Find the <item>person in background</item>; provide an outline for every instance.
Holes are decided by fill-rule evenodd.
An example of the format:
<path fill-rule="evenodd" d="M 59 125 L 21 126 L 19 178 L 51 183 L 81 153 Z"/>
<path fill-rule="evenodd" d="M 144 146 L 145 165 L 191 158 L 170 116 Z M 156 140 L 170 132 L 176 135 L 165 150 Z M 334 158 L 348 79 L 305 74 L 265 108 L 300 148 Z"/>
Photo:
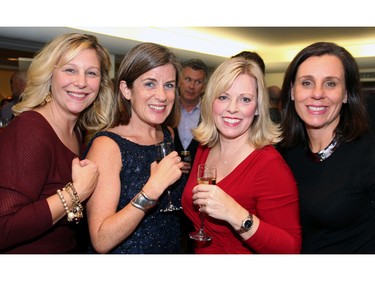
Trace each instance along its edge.
<path fill-rule="evenodd" d="M 109 76 L 110 62 L 109 54 L 98 42 L 95 36 L 75 33 L 59 35 L 45 46 L 35 57 L 30 65 L 26 87 L 22 96 L 22 100 L 13 107 L 13 111 L 16 116 L 8 126 L 0 132 L 0 153 L 1 157 L 0 182 L 0 253 L 77 253 L 78 245 L 77 223 L 84 219 L 84 202 L 92 193 L 96 185 L 98 177 L 97 166 L 90 160 L 79 160 L 82 150 L 81 129 L 88 129 L 98 124 L 97 119 L 103 116 L 105 111 L 111 112 L 110 104 L 105 101 L 112 95 Z"/>
<path fill-rule="evenodd" d="M 11 95 L 12 100 L 3 107 L 1 108 L 0 113 L 0 118 L 3 124 L 8 124 L 14 117 L 12 110 L 12 108 L 15 104 L 19 102 L 20 97 L 24 90 L 26 85 L 27 77 L 27 71 L 16 71 L 11 77 L 10 82 L 10 86 L 12 93 L 12 97 Z"/>
<path fill-rule="evenodd" d="M 179 81 L 179 96 L 181 108 L 181 119 L 178 125 L 174 130 L 175 136 L 174 140 L 176 151 L 180 152 L 183 151 L 189 151 L 190 155 L 190 162 L 183 161 L 184 165 L 182 171 L 187 174 L 190 172 L 192 162 L 193 162 L 198 145 L 198 142 L 193 138 L 192 129 L 197 127 L 200 121 L 201 103 L 201 99 L 204 93 L 205 88 L 208 76 L 208 72 L 206 64 L 199 59 L 191 59 L 182 64 L 182 70 Z"/>
<path fill-rule="evenodd" d="M 281 89 L 277 86 L 274 85 L 267 88 L 268 90 L 269 97 L 270 103 L 270 108 L 269 108 L 271 120 L 276 123 L 279 124 L 281 121 Z"/>
<path fill-rule="evenodd" d="M 13 101 L 13 98 L 9 97 L 2 99 L 1 102 L 0 106 L 0 110 L 7 104 Z"/>
<path fill-rule="evenodd" d="M 180 153 L 183 151 L 188 151 L 189 155 L 181 155 L 183 166 L 182 170 L 183 174 L 181 180 L 185 185 L 188 178 L 198 145 L 198 141 L 194 139 L 192 132 L 198 125 L 200 121 L 201 107 L 201 99 L 204 93 L 208 77 L 208 70 L 206 65 L 201 59 L 190 59 L 182 64 L 182 69 L 179 81 L 179 97 L 181 112 L 181 118 L 178 126 L 174 130 L 174 142 L 176 151 Z M 185 253 L 193 253 L 193 245 L 188 236 L 193 229 L 191 222 L 182 211 L 181 216 L 181 221 L 184 250 Z"/>
<path fill-rule="evenodd" d="M 266 69 L 265 64 L 263 59 L 257 52 L 249 51 L 242 51 L 237 54 L 231 57 L 232 58 L 238 57 L 242 57 L 249 60 L 256 62 L 261 69 L 261 70 L 264 76 L 266 72 Z"/>
<path fill-rule="evenodd" d="M 181 229 L 179 211 L 161 212 L 167 204 L 168 197 L 165 189 L 173 185 L 171 191 L 172 199 L 175 204 L 180 201 L 183 187 L 178 181 L 182 174 L 181 169 L 183 165 L 177 152 L 173 151 L 157 163 L 156 158 L 157 144 L 164 142 L 173 142 L 173 128 L 178 124 L 180 111 L 177 96 L 178 75 L 181 67 L 174 53 L 166 47 L 152 43 L 141 43 L 130 50 L 124 57 L 118 70 L 115 85 L 116 105 L 113 118 L 105 130 L 98 132 L 88 144 L 86 158 L 97 163 L 100 174 L 97 186 L 87 204 L 89 229 L 93 251 L 99 253 L 134 254 L 161 253 L 181 253 Z"/>
<path fill-rule="evenodd" d="M 299 208 L 297 187 L 291 171 L 280 154 L 273 145 L 280 140 L 280 129 L 270 119 L 268 107 L 269 101 L 263 73 L 255 61 L 239 57 L 230 59 L 219 65 L 210 78 L 202 102 L 202 121 L 192 133 L 200 143 L 192 169 L 182 197 L 183 210 L 192 221 L 197 230 L 200 225 L 200 212 L 205 212 L 204 229 L 213 238 L 208 243 L 195 243 L 195 253 L 204 254 L 289 253 L 299 253 L 301 244 L 301 230 L 299 222 Z M 216 185 L 197 184 L 197 166 L 204 163 L 216 166 L 217 170 Z"/>
<path fill-rule="evenodd" d="M 317 253 L 343 254 L 348 253 L 375 253 L 375 176 L 375 138 L 369 134 L 368 119 L 360 84 L 358 67 L 354 58 L 346 49 L 331 42 L 316 42 L 301 50 L 292 61 L 286 71 L 282 88 L 283 139 L 279 147 L 294 174 L 299 189 L 302 233 L 302 253 L 310 254 Z"/>

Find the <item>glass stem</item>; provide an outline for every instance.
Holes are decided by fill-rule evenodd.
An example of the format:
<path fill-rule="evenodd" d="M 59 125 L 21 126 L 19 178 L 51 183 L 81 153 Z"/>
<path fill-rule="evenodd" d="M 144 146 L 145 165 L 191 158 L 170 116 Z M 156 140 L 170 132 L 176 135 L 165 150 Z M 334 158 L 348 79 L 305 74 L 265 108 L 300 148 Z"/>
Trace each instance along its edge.
<path fill-rule="evenodd" d="M 205 212 L 204 214 L 204 212 L 200 212 L 201 223 L 200 224 L 200 231 L 203 231 L 204 227 Z"/>
<path fill-rule="evenodd" d="M 174 205 L 172 203 L 171 192 L 169 186 L 167 192 L 168 193 L 169 205 Z"/>

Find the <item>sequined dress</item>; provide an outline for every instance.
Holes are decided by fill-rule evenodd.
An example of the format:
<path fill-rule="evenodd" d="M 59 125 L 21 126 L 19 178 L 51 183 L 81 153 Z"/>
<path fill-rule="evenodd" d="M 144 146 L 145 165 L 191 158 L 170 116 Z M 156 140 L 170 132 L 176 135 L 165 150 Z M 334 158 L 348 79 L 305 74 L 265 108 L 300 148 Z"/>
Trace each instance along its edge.
<path fill-rule="evenodd" d="M 167 192 L 164 192 L 159 199 L 159 204 L 148 212 L 135 230 L 123 243 L 119 245 L 110 252 L 116 254 L 165 254 L 182 253 L 181 246 L 181 226 L 180 219 L 182 211 L 164 212 L 159 211 L 165 208 L 167 203 Z M 106 136 L 114 140 L 120 148 L 122 160 L 122 168 L 120 173 L 121 183 L 121 191 L 119 203 L 116 210 L 118 211 L 125 207 L 143 187 L 146 183 L 150 175 L 150 165 L 156 158 L 156 146 L 152 145 L 140 145 L 130 141 L 112 132 L 98 132 L 90 142 L 86 151 L 90 148 L 93 139 L 100 136 Z M 178 206 L 181 206 L 181 197 L 183 189 L 183 180 L 179 179 L 172 187 L 171 192 L 173 203 Z M 169 129 L 163 129 L 164 135 L 164 140 L 173 143 Z"/>

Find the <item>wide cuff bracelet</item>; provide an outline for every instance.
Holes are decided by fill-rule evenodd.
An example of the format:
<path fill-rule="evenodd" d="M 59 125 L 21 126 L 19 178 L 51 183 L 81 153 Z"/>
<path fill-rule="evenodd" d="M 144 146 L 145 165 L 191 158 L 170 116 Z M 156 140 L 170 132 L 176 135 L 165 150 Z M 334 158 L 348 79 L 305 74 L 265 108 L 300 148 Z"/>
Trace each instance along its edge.
<path fill-rule="evenodd" d="M 141 191 L 132 199 L 131 204 L 135 207 L 145 212 L 149 210 L 151 208 L 155 206 L 158 202 L 158 200 L 154 200 L 150 198 L 142 191 Z"/>

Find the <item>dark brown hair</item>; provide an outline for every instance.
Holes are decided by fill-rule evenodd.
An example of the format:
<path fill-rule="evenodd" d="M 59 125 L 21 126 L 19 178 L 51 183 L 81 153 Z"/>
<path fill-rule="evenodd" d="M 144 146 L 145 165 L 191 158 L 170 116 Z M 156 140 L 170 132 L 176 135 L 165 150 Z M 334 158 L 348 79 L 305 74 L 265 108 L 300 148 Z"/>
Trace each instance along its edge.
<path fill-rule="evenodd" d="M 300 65 L 307 59 L 312 56 L 333 55 L 340 59 L 344 68 L 345 82 L 347 93 L 347 103 L 343 104 L 340 113 L 340 120 L 335 132 L 342 136 L 342 141 L 347 142 L 355 139 L 369 130 L 368 119 L 363 95 L 361 90 L 359 72 L 357 63 L 353 56 L 344 48 L 332 42 L 317 42 L 306 47 L 297 54 L 288 67 L 285 74 L 282 89 L 282 117 L 283 141 L 279 144 L 281 148 L 285 148 L 293 146 L 301 142 L 307 142 L 307 137 L 305 127 L 303 122 L 299 117 L 295 110 L 294 101 L 291 100 L 291 90 L 295 82 L 296 74 Z"/>
<path fill-rule="evenodd" d="M 176 70 L 176 83 L 178 83 L 178 79 L 181 68 L 181 66 L 175 54 L 168 48 L 158 44 L 146 42 L 138 45 L 131 49 L 125 56 L 122 61 L 118 70 L 118 74 L 115 81 L 115 89 L 116 101 L 118 104 L 116 111 L 114 120 L 110 127 L 113 127 L 119 125 L 126 125 L 129 123 L 131 116 L 131 105 L 130 101 L 126 100 L 119 89 L 120 82 L 125 81 L 129 89 L 133 88 L 134 81 L 143 74 L 157 67 L 168 64 L 172 64 Z M 176 96 L 173 109 L 170 114 L 164 122 L 163 125 L 172 127 L 173 128 L 177 126 L 180 118 L 180 109 L 176 90 L 175 94 Z"/>
<path fill-rule="evenodd" d="M 258 53 L 250 51 L 243 51 L 231 57 L 233 58 L 238 57 L 242 57 L 248 60 L 252 60 L 258 64 L 261 69 L 263 74 L 265 74 L 265 65 L 264 61 L 260 55 Z"/>

